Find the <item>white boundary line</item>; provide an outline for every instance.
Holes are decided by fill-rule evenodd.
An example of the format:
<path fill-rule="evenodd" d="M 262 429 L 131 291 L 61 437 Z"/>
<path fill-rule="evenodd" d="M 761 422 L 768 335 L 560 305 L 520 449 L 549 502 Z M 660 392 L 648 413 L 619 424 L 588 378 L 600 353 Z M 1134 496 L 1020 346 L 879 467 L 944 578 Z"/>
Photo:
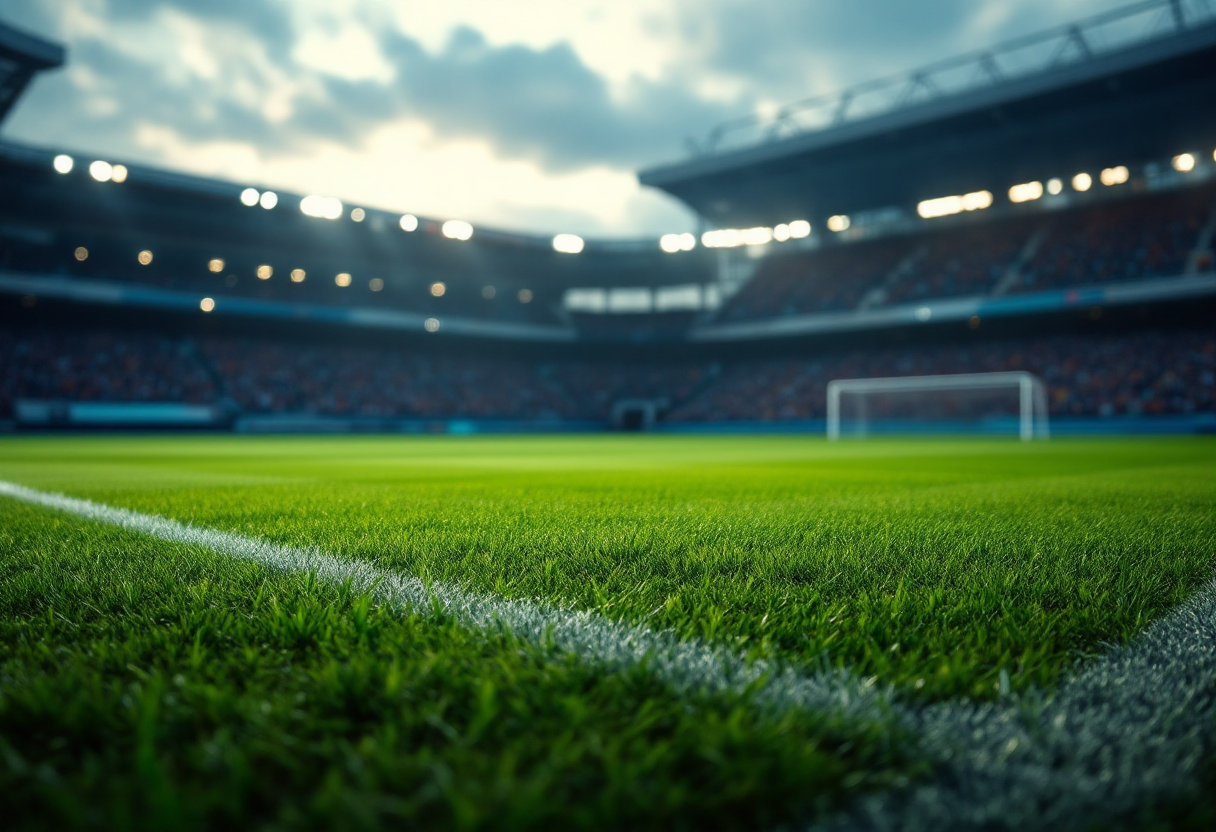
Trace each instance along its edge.
<path fill-rule="evenodd" d="M 765 660 L 750 662 L 730 650 L 647 627 L 612 622 L 597 613 L 467 591 L 387 571 L 364 561 L 338 559 L 315 550 L 290 547 L 0 481 L 0 495 L 177 543 L 195 545 L 279 570 L 306 571 L 424 615 L 446 615 L 476 630 L 503 628 L 532 643 L 619 671 L 642 667 L 678 692 L 737 695 L 750 693 L 759 704 L 781 710 L 796 708 L 831 712 L 861 721 L 889 720 L 909 728 L 941 775 L 936 782 L 878 794 L 820 826 L 830 829 L 1071 829 L 1100 822 L 1107 827 L 1173 801 L 1197 799 L 1197 774 L 1216 757 L 1216 580 L 1207 584 L 1183 607 L 1152 625 L 1127 647 L 1113 649 L 1060 688 L 1054 699 L 1042 701 L 1033 697 L 988 704 L 961 702 L 919 707 L 896 703 L 890 689 L 867 684 L 845 671 L 826 671 L 808 676 Z"/>

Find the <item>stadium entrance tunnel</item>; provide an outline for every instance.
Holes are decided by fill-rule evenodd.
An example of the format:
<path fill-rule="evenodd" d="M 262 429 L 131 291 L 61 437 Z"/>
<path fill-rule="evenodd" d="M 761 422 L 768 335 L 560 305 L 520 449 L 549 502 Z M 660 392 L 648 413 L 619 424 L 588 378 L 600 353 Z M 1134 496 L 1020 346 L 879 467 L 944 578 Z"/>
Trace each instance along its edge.
<path fill-rule="evenodd" d="M 650 429 L 656 421 L 659 411 L 665 406 L 666 402 L 662 400 L 640 399 L 628 399 L 616 402 L 613 406 L 611 423 L 614 429 L 621 431 L 636 432 Z"/>

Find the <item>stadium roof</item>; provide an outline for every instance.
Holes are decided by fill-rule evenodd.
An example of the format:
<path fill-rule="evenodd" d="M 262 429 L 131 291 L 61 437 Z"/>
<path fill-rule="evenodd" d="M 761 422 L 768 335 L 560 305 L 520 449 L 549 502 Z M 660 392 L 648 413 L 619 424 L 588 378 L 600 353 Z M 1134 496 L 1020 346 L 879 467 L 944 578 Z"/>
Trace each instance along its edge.
<path fill-rule="evenodd" d="M 35 37 L 0 22 L 0 122 L 2 122 L 36 72 L 59 67 L 64 63 L 65 51 L 63 47 Z"/>
<path fill-rule="evenodd" d="M 891 206 L 912 206 L 921 200 L 985 189 L 1000 193 L 1013 184 L 1174 154 L 1189 149 L 1209 149 L 1216 140 L 1216 17 L 1210 9 L 1176 0 L 1151 0 L 1086 21 L 929 66 L 895 78 L 880 80 L 789 106 L 770 121 L 746 117 L 715 128 L 693 159 L 640 172 L 640 182 L 663 189 L 686 202 L 714 226 L 770 225 L 796 218 L 816 219 Z"/>

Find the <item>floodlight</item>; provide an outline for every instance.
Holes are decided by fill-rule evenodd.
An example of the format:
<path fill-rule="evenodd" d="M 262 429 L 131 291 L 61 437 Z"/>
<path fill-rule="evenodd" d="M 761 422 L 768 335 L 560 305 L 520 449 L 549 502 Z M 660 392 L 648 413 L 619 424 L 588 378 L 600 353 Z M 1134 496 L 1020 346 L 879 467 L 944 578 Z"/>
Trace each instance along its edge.
<path fill-rule="evenodd" d="M 365 219 L 366 213 L 364 209 L 360 207 L 356 207 L 351 210 L 350 215 L 353 222 L 361 222 Z"/>
<path fill-rule="evenodd" d="M 416 216 L 409 214 L 401 215 L 399 222 L 401 229 L 407 232 L 413 232 L 418 228 L 419 222 Z"/>
<path fill-rule="evenodd" d="M 149 250 L 143 250 L 138 253 L 137 258 L 138 262 L 142 265 L 149 265 L 153 259 L 153 253 Z"/>
<path fill-rule="evenodd" d="M 811 232 L 811 225 L 809 221 L 803 220 L 794 220 L 788 224 L 791 239 L 800 239 L 808 237 Z M 844 216 L 845 227 L 848 228 L 848 218 Z"/>
<path fill-rule="evenodd" d="M 53 166 L 56 171 L 61 174 L 67 174 L 74 168 L 74 158 L 65 154 L 61 154 L 54 157 L 53 162 Z"/>
<path fill-rule="evenodd" d="M 1092 185 L 1092 178 L 1088 173 L 1082 172 L 1075 175 L 1072 179 L 1072 185 L 1074 189 L 1079 192 L 1084 192 L 1089 190 Z"/>
<path fill-rule="evenodd" d="M 224 260 L 219 258 L 213 258 L 208 263 L 208 269 L 213 273 L 218 273 L 223 271 L 225 264 Z"/>
<path fill-rule="evenodd" d="M 268 210 L 272 209 L 278 204 L 278 198 L 276 193 L 272 191 L 267 191 L 262 193 L 259 202 L 262 208 Z"/>
<path fill-rule="evenodd" d="M 847 230 L 851 225 L 851 219 L 846 215 L 833 215 L 827 219 L 827 226 L 830 231 L 837 233 Z"/>
<path fill-rule="evenodd" d="M 97 181 L 102 182 L 108 181 L 112 178 L 113 167 L 110 163 L 100 160 L 96 160 L 90 164 L 89 171 L 91 177 Z"/>
<path fill-rule="evenodd" d="M 1172 164 L 1175 169 L 1180 172 L 1189 172 L 1194 169 L 1196 162 L 1195 157 L 1189 153 L 1183 153 L 1176 156 L 1172 159 Z"/>
<path fill-rule="evenodd" d="M 289 273 L 289 277 L 292 282 L 299 283 L 303 282 L 306 277 L 306 272 L 300 268 L 295 268 Z"/>
<path fill-rule="evenodd" d="M 117 183 L 121 183 L 125 182 L 128 176 L 128 169 L 123 164 L 114 164 L 111 169 L 111 181 Z"/>
<path fill-rule="evenodd" d="M 255 189 L 251 187 L 243 190 L 240 195 L 240 200 L 242 204 L 248 207 L 252 207 L 258 204 L 260 193 Z"/>
<path fill-rule="evenodd" d="M 433 317 L 431 317 L 424 320 L 424 328 L 427 332 L 432 333 L 437 332 L 440 327 L 440 323 L 438 319 Z"/>
<path fill-rule="evenodd" d="M 1049 194 L 1053 195 L 1057 195 L 1061 193 L 1063 189 L 1063 183 L 1061 179 L 1057 178 L 1051 178 L 1046 184 L 1046 189 Z"/>
<path fill-rule="evenodd" d="M 262 280 L 267 280 L 271 278 L 273 274 L 273 268 L 269 265 L 264 264 L 258 266 L 256 270 L 256 276 Z"/>
<path fill-rule="evenodd" d="M 442 282 L 436 282 L 430 285 L 430 294 L 435 297 L 442 297 L 446 291 L 446 285 Z"/>
<path fill-rule="evenodd" d="M 209 297 L 203 297 L 200 302 L 200 308 L 203 312 L 208 313 L 214 310 L 215 306 L 215 301 Z"/>
<path fill-rule="evenodd" d="M 442 224 L 442 233 L 446 238 L 462 241 L 467 241 L 473 236 L 473 228 L 471 224 L 462 220 L 448 220 Z"/>
<path fill-rule="evenodd" d="M 1011 186 L 1008 192 L 1010 202 L 1019 203 L 1036 200 L 1042 197 L 1044 190 L 1042 183 L 1037 181 Z"/>
<path fill-rule="evenodd" d="M 335 283 L 337 286 L 345 288 L 351 286 L 352 278 L 349 273 L 340 273 L 335 276 Z"/>
<path fill-rule="evenodd" d="M 557 234 L 552 241 L 552 245 L 555 251 L 562 253 L 573 254 L 577 254 L 583 251 L 585 244 L 584 240 L 579 236 L 572 234 Z"/>

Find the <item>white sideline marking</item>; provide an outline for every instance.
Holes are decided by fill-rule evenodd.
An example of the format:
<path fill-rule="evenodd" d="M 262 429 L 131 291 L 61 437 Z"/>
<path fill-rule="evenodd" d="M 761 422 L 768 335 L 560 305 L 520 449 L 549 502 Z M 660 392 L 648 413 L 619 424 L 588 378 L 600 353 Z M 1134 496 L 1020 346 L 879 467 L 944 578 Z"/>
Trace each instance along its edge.
<path fill-rule="evenodd" d="M 176 543 L 197 545 L 279 570 L 307 571 L 424 615 L 447 615 L 475 629 L 506 628 L 532 643 L 621 671 L 642 667 L 680 693 L 740 694 L 750 691 L 758 703 L 780 710 L 799 708 L 832 712 L 862 720 L 889 720 L 909 728 L 941 775 L 937 781 L 875 795 L 817 827 L 829 829 L 923 830 L 984 829 L 1068 829 L 1135 821 L 1135 813 L 1168 805 L 1170 801 L 1199 799 L 1196 782 L 1201 766 L 1216 756 L 1216 580 L 1204 586 L 1187 604 L 1154 624 L 1127 646 L 1112 650 L 1061 686 L 1052 700 L 1034 697 L 984 704 L 958 702 L 922 707 L 899 704 L 890 689 L 866 684 L 844 671 L 827 671 L 809 676 L 765 661 L 749 662 L 731 650 L 640 626 L 612 622 L 597 613 L 467 591 L 387 571 L 363 561 L 337 559 L 313 549 L 295 548 L 0 481 L 0 494 Z"/>

